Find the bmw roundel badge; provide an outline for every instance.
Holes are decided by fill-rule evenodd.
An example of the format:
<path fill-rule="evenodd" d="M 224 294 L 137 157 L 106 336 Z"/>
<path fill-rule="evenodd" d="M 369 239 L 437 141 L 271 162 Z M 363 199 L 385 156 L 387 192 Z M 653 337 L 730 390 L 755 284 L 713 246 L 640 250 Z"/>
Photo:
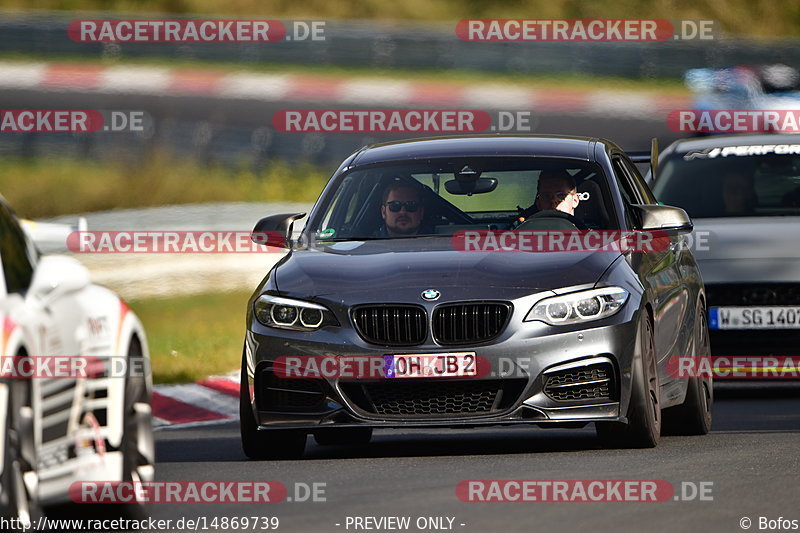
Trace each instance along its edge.
<path fill-rule="evenodd" d="M 438 299 L 441 295 L 440 291 L 433 289 L 427 289 L 421 293 L 421 297 L 425 300 L 430 301 L 434 301 Z"/>

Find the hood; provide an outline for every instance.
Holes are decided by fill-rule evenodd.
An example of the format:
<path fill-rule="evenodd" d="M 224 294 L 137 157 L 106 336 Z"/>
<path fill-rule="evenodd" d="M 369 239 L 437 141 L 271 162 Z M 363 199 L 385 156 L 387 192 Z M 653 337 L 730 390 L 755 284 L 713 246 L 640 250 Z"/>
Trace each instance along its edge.
<path fill-rule="evenodd" d="M 779 282 L 799 282 L 800 276 L 800 217 L 775 216 L 777 217 L 753 217 L 702 219 L 694 219 L 695 228 L 693 250 L 701 270 L 704 283 Z M 707 234 L 706 244 L 701 240 Z"/>
<path fill-rule="evenodd" d="M 448 239 L 426 239 L 416 238 L 334 243 L 317 248 L 292 251 L 275 270 L 277 289 L 287 295 L 315 297 L 334 294 L 356 296 L 365 301 L 418 301 L 422 290 L 433 289 L 441 291 L 443 300 L 456 299 L 502 299 L 519 297 L 538 291 L 585 284 L 595 284 L 619 253 L 591 253 L 465 252 L 453 250 Z"/>

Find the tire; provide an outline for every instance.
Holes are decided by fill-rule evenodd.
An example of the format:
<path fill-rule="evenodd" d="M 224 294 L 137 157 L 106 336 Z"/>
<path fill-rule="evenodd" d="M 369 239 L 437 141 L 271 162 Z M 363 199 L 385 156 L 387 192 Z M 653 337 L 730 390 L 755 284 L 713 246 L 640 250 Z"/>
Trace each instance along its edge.
<path fill-rule="evenodd" d="M 21 379 L 13 382 L 7 380 L 8 394 L 7 408 L 3 421 L 5 425 L 4 438 L 2 443 L 3 467 L 0 482 L 2 489 L 0 493 L 0 517 L 11 521 L 21 527 L 9 531 L 23 531 L 30 528 L 29 524 L 40 516 L 41 510 L 34 495 L 29 494 L 23 478 L 24 473 L 34 470 L 32 464 L 35 460 L 33 426 L 33 411 L 31 406 L 32 394 L 30 381 Z"/>
<path fill-rule="evenodd" d="M 329 429 L 321 430 L 314 433 L 314 438 L 317 444 L 325 446 L 332 445 L 348 445 L 355 446 L 369 444 L 373 432 L 372 428 L 331 428 Z"/>
<path fill-rule="evenodd" d="M 302 457 L 307 439 L 305 431 L 287 430 L 259 430 L 251 407 L 247 374 L 246 357 L 243 353 L 240 387 L 240 429 L 243 452 L 249 458 L 255 460 L 284 459 L 298 459 Z"/>
<path fill-rule="evenodd" d="M 686 397 L 682 404 L 664 410 L 664 419 L 663 434 L 668 435 L 705 435 L 710 431 L 712 424 L 713 398 L 713 378 L 695 377 L 688 379 Z M 693 354 L 698 357 L 710 356 L 709 335 L 706 310 L 702 303 L 698 305 Z"/>
<path fill-rule="evenodd" d="M 123 455 L 123 465 L 122 480 L 126 482 L 135 482 L 142 481 L 138 473 L 139 468 L 145 466 L 152 466 L 154 458 L 154 441 L 151 415 L 145 415 L 137 410 L 137 404 L 150 404 L 150 396 L 145 375 L 134 375 L 132 370 L 146 368 L 141 364 L 132 362 L 141 360 L 143 356 L 142 348 L 139 340 L 134 337 L 131 341 L 128 351 L 128 373 L 126 377 L 123 414 L 123 435 L 120 447 Z M 149 516 L 146 505 L 142 503 L 133 502 L 125 505 L 114 505 L 114 511 L 121 517 L 140 520 Z M 145 416 L 144 424 L 140 423 Z"/>
<path fill-rule="evenodd" d="M 640 357 L 634 359 L 632 370 L 632 385 L 631 396 L 627 415 L 628 423 L 606 422 L 596 422 L 597 435 L 603 446 L 609 448 L 653 448 L 659 443 L 662 417 L 660 406 L 660 382 L 658 374 L 653 331 L 652 325 L 647 314 L 643 312 L 640 324 L 640 334 L 639 345 Z"/>

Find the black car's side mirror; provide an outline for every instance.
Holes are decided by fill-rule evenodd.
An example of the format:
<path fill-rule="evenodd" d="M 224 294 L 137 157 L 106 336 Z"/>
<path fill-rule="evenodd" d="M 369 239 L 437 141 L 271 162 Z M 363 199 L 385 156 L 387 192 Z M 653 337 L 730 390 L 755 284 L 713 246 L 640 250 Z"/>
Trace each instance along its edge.
<path fill-rule="evenodd" d="M 291 228 L 294 221 L 304 217 L 307 213 L 291 213 L 289 214 L 279 214 L 273 215 L 260 219 L 256 224 L 251 235 L 251 240 L 255 243 L 273 247 L 288 248 L 291 244 Z"/>
<path fill-rule="evenodd" d="M 693 228 L 693 224 L 689 216 L 686 211 L 680 208 L 671 206 L 646 204 L 647 205 L 633 205 L 631 206 L 638 216 L 640 223 L 639 229 L 643 231 L 670 231 L 680 233 L 690 233 Z"/>

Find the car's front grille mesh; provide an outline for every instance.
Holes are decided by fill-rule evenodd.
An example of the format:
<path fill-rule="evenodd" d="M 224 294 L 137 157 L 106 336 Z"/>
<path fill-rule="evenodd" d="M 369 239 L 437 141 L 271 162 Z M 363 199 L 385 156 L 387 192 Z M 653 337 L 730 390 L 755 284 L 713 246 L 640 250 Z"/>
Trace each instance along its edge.
<path fill-rule="evenodd" d="M 778 305 L 800 305 L 800 284 L 792 283 L 773 283 L 771 284 L 716 284 L 706 285 L 707 300 L 710 307 L 717 306 Z"/>
<path fill-rule="evenodd" d="M 600 363 L 583 367 L 564 370 L 545 374 L 544 391 L 547 396 L 556 401 L 594 400 L 612 400 L 615 393 L 613 378 L 613 366 L 609 363 Z"/>
<path fill-rule="evenodd" d="M 420 344 L 425 340 L 427 333 L 425 309 L 416 306 L 389 305 L 385 306 L 367 306 L 354 309 L 352 315 L 357 331 L 362 338 L 370 343 L 391 346 L 407 346 Z"/>
<path fill-rule="evenodd" d="M 440 344 L 466 344 L 487 341 L 497 336 L 505 326 L 510 313 L 510 307 L 507 303 L 464 303 L 441 306 L 434 311 L 433 318 L 433 332 L 435 340 Z"/>
<path fill-rule="evenodd" d="M 404 379 L 359 384 L 347 383 L 341 385 L 343 391 L 352 402 L 368 413 L 387 416 L 423 417 L 491 414 L 510 408 L 517 399 L 527 383 L 527 380 L 446 380 Z"/>

